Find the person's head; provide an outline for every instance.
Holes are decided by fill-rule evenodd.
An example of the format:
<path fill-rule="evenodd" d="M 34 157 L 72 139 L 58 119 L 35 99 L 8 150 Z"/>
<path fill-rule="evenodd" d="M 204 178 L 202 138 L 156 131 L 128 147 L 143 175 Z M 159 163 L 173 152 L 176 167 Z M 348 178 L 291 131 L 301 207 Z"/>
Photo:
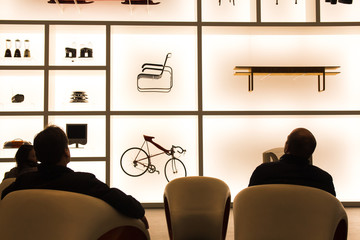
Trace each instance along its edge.
<path fill-rule="evenodd" d="M 16 153 L 15 158 L 17 165 L 18 168 L 21 169 L 27 167 L 35 167 L 37 164 L 37 159 L 35 155 L 34 147 L 31 145 L 22 145 L 18 150 Z"/>
<path fill-rule="evenodd" d="M 60 165 L 67 164 L 70 159 L 70 155 L 68 147 L 68 139 L 64 131 L 60 128 L 54 125 L 52 125 L 47 127 L 42 131 L 35 136 L 34 141 L 34 147 L 37 159 L 44 165 Z"/>
<path fill-rule="evenodd" d="M 312 133 L 308 130 L 304 128 L 296 128 L 288 135 L 287 140 L 285 144 L 284 153 L 289 154 L 303 158 L 308 159 L 313 153 L 316 147 L 316 140 Z"/>

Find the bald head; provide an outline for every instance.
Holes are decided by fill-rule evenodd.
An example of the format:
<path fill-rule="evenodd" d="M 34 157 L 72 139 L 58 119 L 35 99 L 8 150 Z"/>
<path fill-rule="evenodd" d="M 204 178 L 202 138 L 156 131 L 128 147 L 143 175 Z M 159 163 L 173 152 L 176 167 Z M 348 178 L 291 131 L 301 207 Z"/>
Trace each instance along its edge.
<path fill-rule="evenodd" d="M 290 154 L 296 156 L 307 159 L 311 156 L 314 151 L 316 147 L 316 140 L 312 133 L 308 130 L 304 128 L 297 128 L 292 131 L 288 136 L 287 140 L 285 144 L 285 148 L 284 150 L 286 154 Z"/>

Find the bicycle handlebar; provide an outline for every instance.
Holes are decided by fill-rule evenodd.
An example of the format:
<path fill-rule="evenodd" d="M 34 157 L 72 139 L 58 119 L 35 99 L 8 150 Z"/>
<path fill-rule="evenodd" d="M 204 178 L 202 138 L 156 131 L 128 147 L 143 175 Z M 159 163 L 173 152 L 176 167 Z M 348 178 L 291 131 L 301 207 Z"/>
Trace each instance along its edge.
<path fill-rule="evenodd" d="M 177 152 L 181 154 L 186 152 L 186 150 L 179 146 L 174 146 L 173 144 L 172 149 L 176 149 Z"/>

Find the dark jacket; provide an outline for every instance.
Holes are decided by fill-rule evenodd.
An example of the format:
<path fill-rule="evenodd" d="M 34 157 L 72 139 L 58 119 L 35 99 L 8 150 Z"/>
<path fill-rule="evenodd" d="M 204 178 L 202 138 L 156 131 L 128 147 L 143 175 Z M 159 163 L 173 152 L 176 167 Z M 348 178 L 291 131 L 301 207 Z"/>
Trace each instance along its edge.
<path fill-rule="evenodd" d="M 259 185 L 266 184 L 289 184 L 300 185 L 318 188 L 326 191 L 336 196 L 332 178 L 330 174 L 319 168 L 315 166 L 311 165 L 307 159 L 301 159 L 291 155 L 285 154 L 280 159 L 280 161 L 267 163 L 262 164 L 256 168 L 252 175 L 250 179 L 249 186 Z"/>
<path fill-rule="evenodd" d="M 25 189 L 48 189 L 68 191 L 89 195 L 103 200 L 113 207 L 122 214 L 135 218 L 142 218 L 145 213 L 144 209 L 140 203 L 130 195 L 127 195 L 121 191 L 115 188 L 110 188 L 104 183 L 98 180 L 93 174 L 80 172 L 75 172 L 67 167 L 59 166 L 51 166 L 39 165 L 37 172 L 26 173 L 19 176 L 16 181 L 3 191 L 1 199 L 3 198 L 9 193 L 13 191 Z"/>

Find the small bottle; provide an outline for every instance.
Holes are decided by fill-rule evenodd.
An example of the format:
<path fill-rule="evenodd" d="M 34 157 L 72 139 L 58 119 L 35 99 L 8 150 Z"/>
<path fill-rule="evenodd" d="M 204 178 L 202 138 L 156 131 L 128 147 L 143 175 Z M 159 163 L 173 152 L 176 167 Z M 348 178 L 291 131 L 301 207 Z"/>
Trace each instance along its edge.
<path fill-rule="evenodd" d="M 15 49 L 14 57 L 19 58 L 21 57 L 20 46 L 21 48 L 21 41 L 18 39 L 16 39 L 15 41 L 15 45 L 16 51 Z"/>
<path fill-rule="evenodd" d="M 24 43 L 25 50 L 24 51 L 24 58 L 30 58 L 31 56 L 29 46 L 30 48 L 30 42 L 29 40 L 25 40 Z"/>
<path fill-rule="evenodd" d="M 12 46 L 11 40 L 7 39 L 6 41 L 6 45 L 5 56 L 3 57 L 8 57 L 6 58 L 11 57 L 12 57 L 11 50 L 11 44 Z"/>

